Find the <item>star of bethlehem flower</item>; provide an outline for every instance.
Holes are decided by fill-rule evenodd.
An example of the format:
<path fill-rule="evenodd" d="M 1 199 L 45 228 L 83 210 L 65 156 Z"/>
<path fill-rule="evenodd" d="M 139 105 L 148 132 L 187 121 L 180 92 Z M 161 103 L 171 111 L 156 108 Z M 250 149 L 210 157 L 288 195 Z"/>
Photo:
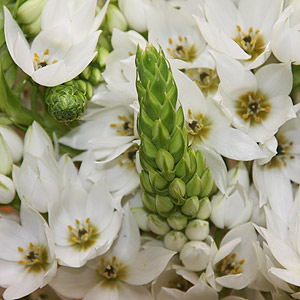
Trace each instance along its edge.
<path fill-rule="evenodd" d="M 77 269 L 64 267 L 60 267 L 56 277 L 50 284 L 58 293 L 66 297 L 77 298 L 85 300 L 109 299 L 122 300 L 132 299 L 137 300 L 142 299 L 151 300 L 153 298 L 145 285 L 157 277 L 164 269 L 171 258 L 176 252 L 165 249 L 161 247 L 150 247 L 144 250 L 140 251 L 140 237 L 138 227 L 127 206 L 118 239 L 117 239 L 110 250 L 105 254 L 96 258 L 81 268 Z"/>
<path fill-rule="evenodd" d="M 3 295 L 5 300 L 19 299 L 48 284 L 52 279 L 56 273 L 57 265 L 54 253 L 54 245 L 51 233 L 49 228 L 43 217 L 40 215 L 27 204 L 22 201 L 21 210 L 21 225 L 13 221 L 2 218 L 0 220 L 0 235 L 1 239 L 0 252 L 0 285 L 6 289 Z"/>
<path fill-rule="evenodd" d="M 240 62 L 215 52 L 212 52 L 216 60 L 218 74 L 220 78 L 218 97 L 216 96 L 224 111 L 232 121 L 232 125 L 248 134 L 248 136 L 256 142 L 264 143 L 276 133 L 280 126 L 290 119 L 295 118 L 298 107 L 294 105 L 289 95 L 292 88 L 292 75 L 290 63 L 278 64 L 271 64 L 261 67 L 254 75 L 251 71 L 247 71 Z"/>
<path fill-rule="evenodd" d="M 204 17 L 194 16 L 204 37 L 209 45 L 216 50 L 229 56 L 235 59 L 241 60 L 247 69 L 253 69 L 263 64 L 271 54 L 270 43 L 273 25 L 277 20 L 282 9 L 282 0 L 266 0 L 262 1 L 240 0 L 237 4 L 230 0 L 219 1 L 217 0 L 206 0 L 204 6 Z"/>
<path fill-rule="evenodd" d="M 42 22 L 44 29 L 36 36 L 31 45 L 28 44 L 20 28 L 12 17 L 8 9 L 4 7 L 5 22 L 4 27 L 6 43 L 10 54 L 15 63 L 36 82 L 45 86 L 55 86 L 72 79 L 83 71 L 96 55 L 95 49 L 100 33 L 93 25 L 94 16 L 93 11 L 87 15 L 83 15 L 85 18 L 90 17 L 84 20 L 83 24 L 91 24 L 89 30 L 84 30 L 86 26 L 82 26 L 78 21 L 82 20 L 81 18 L 77 19 L 78 13 L 73 15 L 74 19 L 65 20 L 61 18 L 61 13 L 65 12 L 65 1 L 60 1 L 50 0 L 43 10 Z M 53 16 L 50 20 L 44 20 L 46 16 Z M 58 26 L 46 26 L 52 22 Z M 55 11 L 52 11 L 54 2 Z M 71 14 L 64 15 L 65 17 Z"/>
<path fill-rule="evenodd" d="M 57 201 L 49 207 L 49 223 L 52 231 L 55 244 L 55 251 L 59 264 L 74 267 L 81 267 L 88 261 L 104 253 L 108 250 L 115 239 L 120 228 L 122 215 L 120 210 L 115 209 L 112 198 L 103 181 L 100 181 L 93 185 L 89 193 L 79 186 L 66 185 L 63 190 L 59 201 Z"/>

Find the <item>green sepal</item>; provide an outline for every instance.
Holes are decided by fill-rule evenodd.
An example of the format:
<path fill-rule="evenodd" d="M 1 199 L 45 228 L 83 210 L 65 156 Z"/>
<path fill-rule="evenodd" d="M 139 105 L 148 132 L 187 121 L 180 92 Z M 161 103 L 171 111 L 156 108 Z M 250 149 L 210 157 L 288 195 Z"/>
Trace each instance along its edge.
<path fill-rule="evenodd" d="M 168 189 L 169 193 L 172 198 L 174 204 L 178 205 L 182 205 L 185 201 L 186 187 L 185 183 L 180 179 L 179 178 L 175 178 L 170 184 Z"/>
<path fill-rule="evenodd" d="M 166 128 L 160 119 L 156 120 L 155 119 L 152 129 L 152 138 L 155 144 L 157 149 L 158 149 L 162 148 L 167 150 L 169 145 L 169 141 L 170 139 L 168 130 Z"/>
<path fill-rule="evenodd" d="M 168 185 L 168 181 L 162 176 L 157 172 L 153 170 L 149 170 L 149 178 L 152 185 L 155 190 L 155 191 L 159 192 L 165 189 L 166 189 L 167 185 Z"/>
<path fill-rule="evenodd" d="M 153 194 L 155 193 L 150 182 L 148 173 L 146 171 L 142 170 L 140 175 L 140 179 L 142 186 L 148 193 Z"/>
<path fill-rule="evenodd" d="M 193 196 L 189 198 L 185 201 L 185 202 L 181 208 L 181 212 L 185 215 L 189 216 L 190 217 L 195 217 L 198 211 L 200 206 L 200 202 L 198 197 L 197 196 Z"/>
<path fill-rule="evenodd" d="M 182 130 L 177 126 L 174 134 L 171 138 L 170 140 L 169 147 L 169 151 L 172 155 L 174 158 L 176 164 L 180 159 L 181 159 L 186 148 L 186 142 L 182 133 Z"/>
<path fill-rule="evenodd" d="M 169 197 L 167 196 L 163 196 L 156 194 L 156 208 L 157 212 L 160 216 L 167 217 L 173 213 L 176 208 Z"/>
<path fill-rule="evenodd" d="M 171 182 L 175 177 L 174 163 L 174 159 L 172 155 L 167 151 L 163 149 L 160 149 L 157 154 L 156 159 L 156 163 L 158 167 L 161 172 L 160 173 L 167 181 Z"/>
<path fill-rule="evenodd" d="M 144 108 L 142 103 L 140 110 L 140 112 L 138 120 L 138 125 L 139 123 L 138 130 L 141 137 L 143 134 L 150 138 L 152 138 L 152 132 L 153 122 L 151 118 L 148 115 L 145 108 Z"/>
<path fill-rule="evenodd" d="M 203 172 L 204 167 L 204 163 L 203 156 L 200 150 L 196 150 L 195 153 L 197 164 L 197 171 L 196 171 L 199 177 L 201 177 L 201 176 Z"/>
<path fill-rule="evenodd" d="M 166 87 L 166 82 L 159 70 L 157 65 L 155 65 L 155 72 L 153 80 L 151 81 L 150 90 L 160 102 L 162 104 L 164 104 L 165 100 L 164 101 L 165 95 Z"/>
<path fill-rule="evenodd" d="M 185 228 L 187 224 L 188 218 L 181 213 L 177 211 L 167 218 L 168 225 L 173 229 L 176 230 L 181 230 L 185 229 Z"/>
<path fill-rule="evenodd" d="M 188 198 L 189 197 L 195 196 L 199 196 L 201 193 L 202 185 L 202 181 L 196 172 L 194 175 L 186 185 L 186 190 Z"/>
<path fill-rule="evenodd" d="M 157 215 L 153 214 L 149 214 L 147 217 L 147 224 L 150 230 L 154 233 L 162 236 L 166 234 L 166 233 L 170 231 L 170 228 L 168 224 L 165 220 L 165 219 Z"/>
<path fill-rule="evenodd" d="M 156 168 L 156 160 L 157 150 L 155 146 L 148 137 L 142 134 L 141 139 L 140 154 L 146 161 L 148 163 L 154 168 Z"/>
<path fill-rule="evenodd" d="M 136 81 L 136 88 L 137 90 L 139 103 L 143 102 L 142 101 L 143 98 L 144 100 L 146 93 L 146 88 L 140 83 L 142 82 Z"/>
<path fill-rule="evenodd" d="M 178 126 L 179 128 L 183 128 L 184 124 L 184 115 L 182 106 L 180 106 L 177 111 L 176 113 L 175 122 L 175 126 Z"/>
<path fill-rule="evenodd" d="M 173 132 L 175 124 L 176 112 L 170 101 L 166 95 L 164 103 L 162 107 L 162 111 L 160 117 L 161 120 L 168 130 L 170 134 Z"/>
<path fill-rule="evenodd" d="M 150 211 L 152 212 L 156 212 L 156 201 L 155 197 L 149 194 L 145 191 L 143 191 L 141 200 L 142 200 L 143 205 Z"/>
<path fill-rule="evenodd" d="M 201 197 L 205 197 L 210 195 L 210 194 L 214 188 L 214 181 L 211 173 L 209 169 L 207 167 L 203 172 L 202 177 L 201 175 L 202 185 Z"/>
<path fill-rule="evenodd" d="M 142 104 L 143 104 L 148 115 L 152 120 L 156 120 L 160 117 L 162 108 L 162 106 L 158 100 L 153 93 L 150 92 L 148 88 L 147 88 L 145 97 Z"/>

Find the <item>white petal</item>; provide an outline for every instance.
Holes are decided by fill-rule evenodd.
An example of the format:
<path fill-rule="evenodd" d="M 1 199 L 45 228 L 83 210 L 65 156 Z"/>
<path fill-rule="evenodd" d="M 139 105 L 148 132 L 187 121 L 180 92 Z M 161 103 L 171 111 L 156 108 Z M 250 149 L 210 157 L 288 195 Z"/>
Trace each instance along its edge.
<path fill-rule="evenodd" d="M 250 283 L 250 279 L 246 277 L 243 273 L 239 273 L 241 274 L 233 275 L 228 275 L 216 278 L 216 282 L 220 284 L 225 287 L 239 290 L 246 287 Z"/>
<path fill-rule="evenodd" d="M 127 283 L 135 285 L 140 285 L 147 284 L 158 276 L 164 269 L 169 261 L 176 253 L 176 252 L 168 250 L 163 248 L 157 247 L 151 247 L 144 250 L 139 253 L 132 261 L 128 263 L 125 277 L 121 279 Z"/>
<path fill-rule="evenodd" d="M 147 288 L 148 287 L 142 286 L 134 286 L 126 284 L 120 284 L 119 282 L 118 286 L 119 294 L 119 300 L 129 300 L 127 299 L 136 300 L 142 300 L 140 299 L 147 300 L 151 300 L 155 299 L 153 297 Z"/>
<path fill-rule="evenodd" d="M 261 89 L 262 92 L 266 94 L 269 99 L 275 97 L 279 95 L 289 95 L 292 89 L 293 81 L 291 67 L 290 63 L 278 64 L 270 64 L 263 67 L 258 70 L 255 75 L 258 83 L 258 89 Z"/>
<path fill-rule="evenodd" d="M 117 286 L 114 281 L 102 280 L 100 283 L 95 286 L 84 296 L 82 300 L 89 300 L 104 299 L 115 300 L 119 300 L 119 294 Z"/>
<path fill-rule="evenodd" d="M 285 281 L 293 285 L 300 286 L 300 273 L 295 270 L 295 271 L 286 270 L 277 268 L 271 268 L 270 271 L 273 274 L 284 281 Z"/>
<path fill-rule="evenodd" d="M 94 32 L 94 31 L 98 30 L 104 18 L 107 11 L 108 6 L 110 1 L 106 1 L 104 6 L 102 7 L 100 11 L 96 16 L 94 19 L 94 22 L 90 32 Z"/>

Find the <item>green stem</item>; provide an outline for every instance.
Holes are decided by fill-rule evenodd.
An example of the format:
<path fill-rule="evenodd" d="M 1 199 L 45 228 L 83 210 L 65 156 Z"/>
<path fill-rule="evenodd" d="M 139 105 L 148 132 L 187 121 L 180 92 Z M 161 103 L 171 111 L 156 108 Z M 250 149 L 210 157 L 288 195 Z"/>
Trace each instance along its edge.
<path fill-rule="evenodd" d="M 28 77 L 26 77 L 21 83 L 18 87 L 17 89 L 17 93 L 21 93 L 24 88 L 29 81 Z"/>

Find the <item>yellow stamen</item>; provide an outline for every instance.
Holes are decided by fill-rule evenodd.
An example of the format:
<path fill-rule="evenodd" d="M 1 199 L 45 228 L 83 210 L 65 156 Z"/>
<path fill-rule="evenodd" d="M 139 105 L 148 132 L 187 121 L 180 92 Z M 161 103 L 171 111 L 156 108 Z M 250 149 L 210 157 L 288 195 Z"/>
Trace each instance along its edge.
<path fill-rule="evenodd" d="M 181 43 L 183 40 L 181 35 L 179 35 L 178 38 Z"/>
<path fill-rule="evenodd" d="M 241 31 L 241 27 L 238 25 L 236 26 L 238 31 Z"/>
<path fill-rule="evenodd" d="M 49 53 L 49 49 L 47 49 L 44 51 L 44 55 L 48 55 Z"/>
<path fill-rule="evenodd" d="M 247 119 L 248 118 L 248 114 L 244 114 L 241 116 L 245 119 Z"/>
<path fill-rule="evenodd" d="M 18 251 L 23 252 L 25 250 L 23 248 L 19 247 L 18 246 Z"/>
<path fill-rule="evenodd" d="M 71 232 L 73 230 L 72 226 L 68 225 L 68 228 Z"/>
<path fill-rule="evenodd" d="M 87 218 L 86 221 L 87 225 L 90 221 L 90 218 Z"/>
<path fill-rule="evenodd" d="M 173 40 L 172 42 L 172 38 L 169 38 L 168 40 L 169 44 L 172 44 Z"/>
<path fill-rule="evenodd" d="M 255 117 L 254 121 L 255 119 L 255 122 L 259 123 L 257 122 L 260 122 L 260 118 L 259 117 Z"/>
<path fill-rule="evenodd" d="M 77 219 L 75 220 L 76 224 L 78 224 L 79 226 L 80 222 L 78 219 Z"/>

